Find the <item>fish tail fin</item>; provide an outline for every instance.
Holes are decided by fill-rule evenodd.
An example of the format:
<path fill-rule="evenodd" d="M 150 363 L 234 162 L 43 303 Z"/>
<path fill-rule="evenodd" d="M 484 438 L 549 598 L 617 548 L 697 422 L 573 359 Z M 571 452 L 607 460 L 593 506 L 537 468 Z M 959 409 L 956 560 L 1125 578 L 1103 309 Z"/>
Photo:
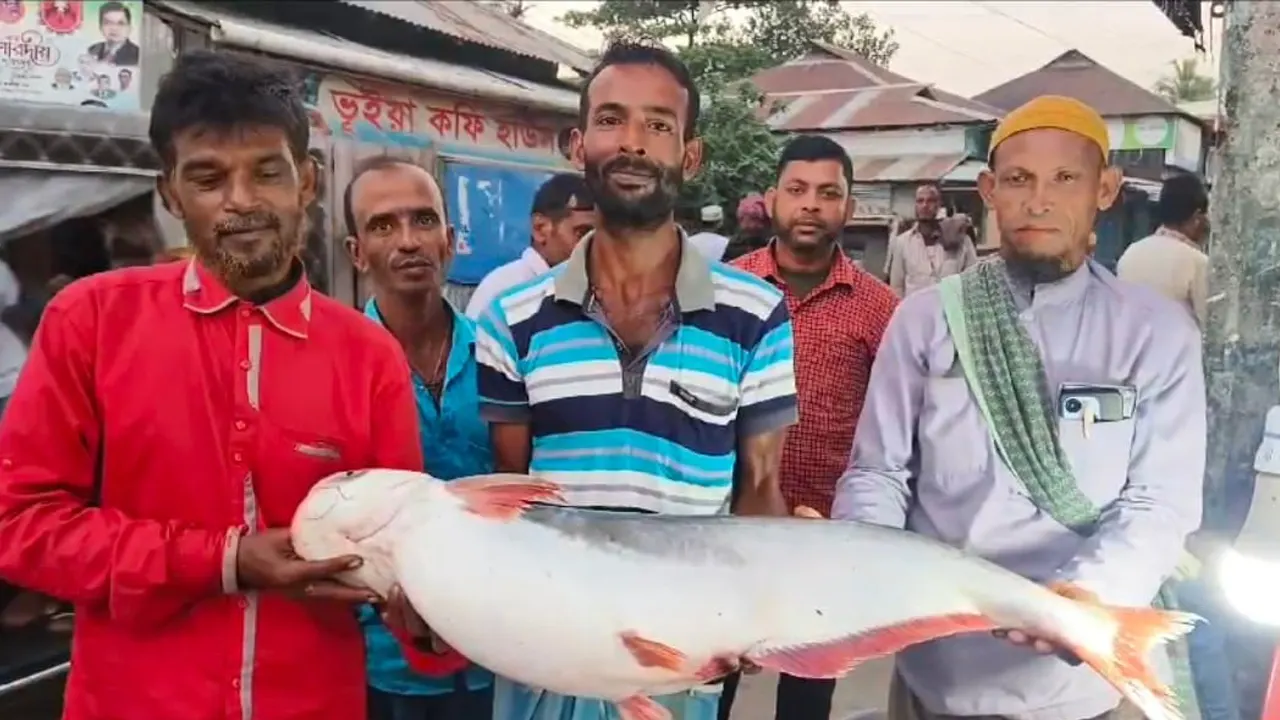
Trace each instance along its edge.
<path fill-rule="evenodd" d="M 1152 650 L 1159 645 L 1179 638 L 1190 632 L 1201 619 L 1194 614 L 1149 608 L 1121 607 L 1102 605 L 1084 591 L 1074 588 L 1054 588 L 1059 594 L 1086 604 L 1115 624 L 1111 653 L 1100 653 L 1068 641 L 1062 642 L 1083 661 L 1108 681 L 1150 720 L 1183 720 L 1178 699 L 1172 690 L 1161 682 L 1148 661 Z"/>

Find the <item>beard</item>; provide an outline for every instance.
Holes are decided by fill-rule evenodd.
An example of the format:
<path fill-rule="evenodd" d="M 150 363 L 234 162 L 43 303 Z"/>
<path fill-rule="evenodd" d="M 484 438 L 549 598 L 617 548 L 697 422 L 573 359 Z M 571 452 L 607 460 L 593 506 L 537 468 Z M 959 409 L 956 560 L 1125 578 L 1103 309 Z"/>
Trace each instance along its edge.
<path fill-rule="evenodd" d="M 1016 278 L 1030 282 L 1032 285 L 1047 284 L 1061 280 L 1076 271 L 1082 263 L 1065 256 L 1049 256 L 1032 254 L 1020 249 L 1010 242 L 1001 242 L 1000 254 L 1010 275 Z"/>
<path fill-rule="evenodd" d="M 664 167 L 648 160 L 632 156 L 621 155 L 602 163 L 588 159 L 584 169 L 584 179 L 595 200 L 597 210 L 604 224 L 610 227 L 624 229 L 648 229 L 656 227 L 672 215 L 683 180 L 681 167 Z M 608 175 L 616 170 L 647 174 L 655 179 L 652 190 L 642 195 L 630 195 L 619 192 L 608 182 Z"/>
<path fill-rule="evenodd" d="M 303 245 L 301 216 L 283 219 L 273 213 L 263 212 L 236 217 L 214 227 L 214 243 L 199 254 L 205 265 L 220 276 L 230 289 L 276 275 L 299 255 Z M 249 248 L 242 248 L 224 240 L 227 236 L 247 231 L 267 231 L 269 235 Z"/>

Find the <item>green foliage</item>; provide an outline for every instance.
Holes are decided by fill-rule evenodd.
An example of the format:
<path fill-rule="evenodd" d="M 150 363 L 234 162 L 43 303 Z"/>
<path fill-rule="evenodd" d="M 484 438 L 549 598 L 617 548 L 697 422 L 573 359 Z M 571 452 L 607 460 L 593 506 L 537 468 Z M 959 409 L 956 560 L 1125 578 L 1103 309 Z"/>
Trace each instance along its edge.
<path fill-rule="evenodd" d="M 624 37 L 663 40 L 677 38 L 686 40 L 689 45 L 694 43 L 704 17 L 704 10 L 699 0 L 603 0 L 595 9 L 588 11 L 570 11 L 559 19 L 574 28 L 590 27 L 598 29 L 609 39 Z"/>
<path fill-rule="evenodd" d="M 728 70 L 735 80 L 808 53 L 811 41 L 822 41 L 860 54 L 877 64 L 886 65 L 898 48 L 892 30 L 880 30 L 867 14 L 848 14 L 836 0 L 703 0 L 603 0 L 594 10 L 567 12 L 561 19 L 572 27 L 595 27 L 608 38 L 641 38 L 678 43 L 694 70 Z"/>
<path fill-rule="evenodd" d="M 1154 88 L 1158 94 L 1173 104 L 1184 102 L 1208 100 L 1215 97 L 1215 83 L 1212 77 L 1200 73 L 1197 58 L 1192 57 L 1172 63 L 1173 72 L 1159 81 Z"/>
<path fill-rule="evenodd" d="M 753 87 L 746 83 L 726 84 L 721 76 L 709 75 L 701 79 L 704 102 L 699 124 L 699 133 L 704 143 L 702 170 L 682 188 L 680 207 L 695 208 L 710 204 L 731 205 L 747 193 L 762 191 L 774 183 L 780 141 L 757 116 L 764 100 Z"/>

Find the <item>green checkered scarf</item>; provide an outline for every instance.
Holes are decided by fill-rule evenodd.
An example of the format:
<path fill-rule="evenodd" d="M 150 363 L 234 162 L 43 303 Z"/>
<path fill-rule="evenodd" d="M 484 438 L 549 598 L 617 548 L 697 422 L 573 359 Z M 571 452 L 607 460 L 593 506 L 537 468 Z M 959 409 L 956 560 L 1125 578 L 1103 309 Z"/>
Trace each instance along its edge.
<path fill-rule="evenodd" d="M 946 277 L 940 284 L 944 313 L 965 377 L 987 424 L 1000 459 L 1023 484 L 1035 505 L 1065 526 L 1083 535 L 1092 532 L 1100 517 L 1100 509 L 1079 489 L 1069 462 L 1059 442 L 1056 419 L 1040 353 L 1018 318 L 1019 314 L 1001 259 L 982 262 L 960 275 Z M 1199 719 L 1185 641 L 1170 644 L 1169 656 L 1175 672 L 1175 686 L 1184 716 L 1189 720 Z M 1177 607 L 1171 582 L 1164 584 L 1156 600 L 1155 606 L 1171 610 Z"/>

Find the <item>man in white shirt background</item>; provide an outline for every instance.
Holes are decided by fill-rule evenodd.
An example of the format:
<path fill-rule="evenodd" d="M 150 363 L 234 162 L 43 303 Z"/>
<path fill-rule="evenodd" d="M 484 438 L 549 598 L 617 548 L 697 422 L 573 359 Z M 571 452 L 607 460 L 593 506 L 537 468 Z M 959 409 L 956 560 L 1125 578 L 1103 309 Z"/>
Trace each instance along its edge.
<path fill-rule="evenodd" d="M 538 276 L 567 259 L 581 239 L 593 229 L 595 217 L 593 199 L 582 177 L 572 173 L 562 173 L 550 177 L 535 194 L 532 210 L 531 244 L 518 258 L 493 270 L 479 283 L 467 304 L 465 315 L 477 321 L 494 299 L 509 289 Z"/>
<path fill-rule="evenodd" d="M 1180 173 L 1167 178 L 1163 183 L 1157 207 L 1157 221 L 1161 224 L 1155 233 L 1130 245 L 1118 261 L 1117 274 L 1122 280 L 1147 286 L 1180 303 L 1192 314 L 1203 329 L 1205 323 L 1208 279 L 1208 258 L 1202 246 L 1209 233 L 1208 205 L 1209 199 L 1206 187 L 1197 175 Z"/>
<path fill-rule="evenodd" d="M 689 240 L 709 261 L 717 262 L 722 260 L 729 241 L 728 237 L 719 232 L 723 225 L 724 215 L 723 207 L 717 205 L 709 205 L 702 208 L 700 212 L 701 225 L 698 232 L 690 236 Z"/>

